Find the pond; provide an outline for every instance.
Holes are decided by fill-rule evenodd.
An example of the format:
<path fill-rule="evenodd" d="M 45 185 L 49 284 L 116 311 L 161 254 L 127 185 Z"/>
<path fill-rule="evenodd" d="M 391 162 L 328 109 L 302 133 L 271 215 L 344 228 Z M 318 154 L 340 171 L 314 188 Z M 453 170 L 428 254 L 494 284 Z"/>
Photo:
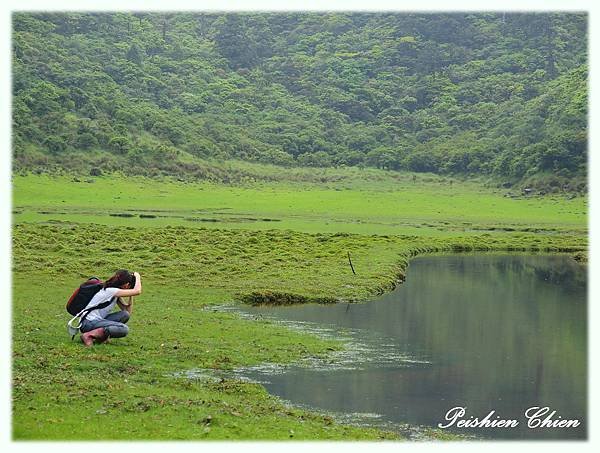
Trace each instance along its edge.
<path fill-rule="evenodd" d="M 243 370 L 242 375 L 260 382 L 272 393 L 294 404 L 347 414 L 363 414 L 363 421 L 370 419 L 376 425 L 431 427 L 449 423 L 444 416 L 454 407 L 465 407 L 464 421 L 475 416 L 480 420 L 493 411 L 488 420 L 517 420 L 518 426 L 458 428 L 455 424 L 443 430 L 486 438 L 527 439 L 586 439 L 587 391 L 587 269 L 566 256 L 484 255 L 421 256 L 411 261 L 405 282 L 394 291 L 365 304 L 306 305 L 287 307 L 265 307 L 243 308 L 252 315 L 305 325 L 321 326 L 350 338 L 349 348 L 357 347 L 356 355 L 339 367 L 334 359 L 329 366 L 292 366 L 275 373 L 267 368 Z M 528 428 L 526 410 L 537 406 L 556 411 L 551 420 L 577 419 L 580 426 Z"/>

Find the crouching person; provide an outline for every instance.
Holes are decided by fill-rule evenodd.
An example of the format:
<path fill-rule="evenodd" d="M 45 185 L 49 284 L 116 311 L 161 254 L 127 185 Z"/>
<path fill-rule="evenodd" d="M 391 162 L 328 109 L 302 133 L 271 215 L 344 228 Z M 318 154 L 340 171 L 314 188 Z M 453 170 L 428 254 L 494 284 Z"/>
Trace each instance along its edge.
<path fill-rule="evenodd" d="M 94 342 L 102 343 L 111 338 L 125 337 L 128 333 L 129 329 L 126 324 L 130 318 L 132 311 L 133 297 L 142 293 L 141 276 L 136 272 L 132 273 L 123 269 L 118 271 L 104 283 L 103 288 L 98 291 L 86 306 L 86 310 L 92 308 L 82 322 L 80 328 L 82 341 L 86 347 L 92 346 Z M 115 306 L 119 306 L 119 311 L 112 312 Z M 128 303 L 124 303 L 121 298 L 128 298 Z M 92 307 L 103 305 L 96 310 Z"/>

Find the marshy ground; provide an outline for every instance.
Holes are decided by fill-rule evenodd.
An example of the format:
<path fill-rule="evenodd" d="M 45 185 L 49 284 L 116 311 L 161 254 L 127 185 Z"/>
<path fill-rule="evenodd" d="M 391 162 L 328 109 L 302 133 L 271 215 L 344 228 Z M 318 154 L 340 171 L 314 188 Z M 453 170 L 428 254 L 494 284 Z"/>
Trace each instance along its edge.
<path fill-rule="evenodd" d="M 267 393 L 261 385 L 226 379 L 218 383 L 174 377 L 172 373 L 196 368 L 227 369 L 264 363 L 288 363 L 310 356 L 322 356 L 345 347 L 342 341 L 290 330 L 269 321 L 245 319 L 210 307 L 228 303 L 364 301 L 395 287 L 403 278 L 409 259 L 420 253 L 489 250 L 567 252 L 585 259 L 587 247 L 587 199 L 563 196 L 510 198 L 502 191 L 476 183 L 429 176 L 368 171 L 366 178 L 349 171 L 345 177 L 318 182 L 256 182 L 228 185 L 131 178 L 114 175 L 91 178 L 29 175 L 13 177 L 13 438 L 18 439 L 360 439 L 399 438 L 397 434 L 337 423 L 329 416 L 287 406 Z M 64 302 L 80 281 L 91 275 L 107 276 L 121 266 L 139 271 L 144 278 L 144 292 L 135 303 L 130 336 L 88 349 L 66 337 Z M 348 261 L 348 252 L 357 273 L 353 274 Z M 106 430 L 118 419 L 118 429 Z"/>

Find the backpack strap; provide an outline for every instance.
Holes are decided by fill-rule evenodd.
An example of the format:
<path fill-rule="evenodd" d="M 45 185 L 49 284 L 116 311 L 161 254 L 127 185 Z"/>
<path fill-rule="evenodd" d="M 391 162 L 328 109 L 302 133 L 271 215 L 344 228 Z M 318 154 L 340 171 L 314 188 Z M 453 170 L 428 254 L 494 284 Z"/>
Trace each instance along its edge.
<path fill-rule="evenodd" d="M 112 297 L 112 298 L 93 307 L 82 310 L 76 317 L 80 317 L 80 322 L 83 322 L 87 316 L 90 312 L 98 309 L 102 309 L 110 305 L 115 297 Z"/>

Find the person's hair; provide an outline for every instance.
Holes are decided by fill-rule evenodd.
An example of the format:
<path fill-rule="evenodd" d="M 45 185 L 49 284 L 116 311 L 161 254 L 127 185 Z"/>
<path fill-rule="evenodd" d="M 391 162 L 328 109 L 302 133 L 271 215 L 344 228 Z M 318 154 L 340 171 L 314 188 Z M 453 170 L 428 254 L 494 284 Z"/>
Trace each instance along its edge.
<path fill-rule="evenodd" d="M 129 283 L 131 288 L 134 288 L 136 279 L 134 274 L 125 269 L 121 269 L 116 271 L 114 275 L 104 282 L 103 288 L 107 288 L 112 287 L 121 288 L 124 284 Z"/>

